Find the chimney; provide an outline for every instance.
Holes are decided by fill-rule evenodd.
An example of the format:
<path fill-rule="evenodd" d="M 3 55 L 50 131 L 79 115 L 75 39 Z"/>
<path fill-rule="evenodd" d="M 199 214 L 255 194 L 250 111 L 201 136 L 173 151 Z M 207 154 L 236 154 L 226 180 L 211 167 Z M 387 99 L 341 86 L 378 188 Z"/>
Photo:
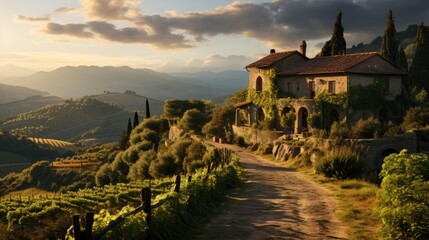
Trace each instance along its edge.
<path fill-rule="evenodd" d="M 275 49 L 271 49 L 270 52 L 270 54 L 272 54 L 276 52 Z"/>
<path fill-rule="evenodd" d="M 306 56 L 306 49 L 307 45 L 305 41 L 306 40 L 303 40 L 301 45 L 300 46 L 300 53 L 305 56 Z"/>

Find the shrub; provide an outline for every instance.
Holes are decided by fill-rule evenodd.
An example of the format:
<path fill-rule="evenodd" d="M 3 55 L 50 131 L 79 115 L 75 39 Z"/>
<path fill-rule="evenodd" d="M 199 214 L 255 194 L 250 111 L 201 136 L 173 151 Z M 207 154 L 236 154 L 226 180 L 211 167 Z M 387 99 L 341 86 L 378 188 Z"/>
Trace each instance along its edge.
<path fill-rule="evenodd" d="M 212 119 L 205 125 L 204 126 L 202 131 L 205 134 L 209 137 L 210 135 L 215 136 L 225 137 L 226 134 L 229 129 L 225 129 L 225 126 L 227 126 L 234 123 L 235 114 L 235 110 L 234 107 L 230 106 L 221 106 L 214 109 L 213 110 L 212 115 Z"/>
<path fill-rule="evenodd" d="M 380 214 L 383 224 L 381 232 L 384 239 L 429 239 L 429 155 L 425 154 L 407 154 L 405 150 L 398 154 L 393 154 L 385 158 L 381 174 L 380 175 L 383 179 L 381 185 L 380 204 Z"/>
<path fill-rule="evenodd" d="M 186 110 L 178 125 L 181 129 L 189 131 L 193 131 L 197 133 L 200 133 L 203 125 L 205 124 L 206 120 L 203 112 L 200 111 L 196 109 Z"/>
<path fill-rule="evenodd" d="M 321 173 L 327 177 L 333 177 L 339 179 L 356 178 L 361 177 L 364 173 L 364 166 L 361 157 L 354 151 L 351 148 L 344 146 L 330 151 L 316 161 L 314 166 L 317 173 Z"/>
<path fill-rule="evenodd" d="M 417 106 L 419 107 L 414 107 L 409 109 L 406 114 L 404 118 L 403 124 L 403 128 L 406 130 L 413 130 L 422 128 L 428 125 L 429 123 L 429 109 L 426 107 Z"/>
<path fill-rule="evenodd" d="M 294 128 L 296 119 L 296 115 L 295 111 L 292 110 L 282 116 L 280 120 L 280 125 L 284 128 L 289 130 Z"/>
<path fill-rule="evenodd" d="M 376 138 L 384 136 L 385 130 L 386 132 L 385 128 L 382 123 L 372 117 L 370 118 L 365 120 L 361 119 L 352 127 L 352 133 L 353 137 L 358 138 Z"/>
<path fill-rule="evenodd" d="M 329 138 L 334 139 L 345 139 L 351 137 L 349 136 L 350 130 L 346 122 L 345 121 L 339 122 L 334 121 L 331 127 L 330 131 Z"/>
<path fill-rule="evenodd" d="M 241 147 L 246 147 L 247 145 L 244 138 L 241 136 L 235 136 L 234 139 L 234 144 L 235 144 Z"/>

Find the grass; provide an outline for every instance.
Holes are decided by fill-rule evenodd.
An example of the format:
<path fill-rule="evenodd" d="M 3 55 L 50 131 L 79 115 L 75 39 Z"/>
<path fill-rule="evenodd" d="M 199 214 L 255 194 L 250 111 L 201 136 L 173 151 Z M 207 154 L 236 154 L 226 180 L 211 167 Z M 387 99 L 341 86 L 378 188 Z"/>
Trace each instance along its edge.
<path fill-rule="evenodd" d="M 294 169 L 304 174 L 309 179 L 331 190 L 338 202 L 339 208 L 338 217 L 350 230 L 348 233 L 350 239 L 366 240 L 369 239 L 380 239 L 378 232 L 381 226 L 381 222 L 377 215 L 377 193 L 380 189 L 377 185 L 366 182 L 362 180 L 339 180 L 332 178 L 328 178 L 315 173 L 308 156 L 302 155 L 297 156 L 296 158 L 285 161 L 276 160 L 271 154 L 266 154 L 262 156 L 285 167 Z"/>

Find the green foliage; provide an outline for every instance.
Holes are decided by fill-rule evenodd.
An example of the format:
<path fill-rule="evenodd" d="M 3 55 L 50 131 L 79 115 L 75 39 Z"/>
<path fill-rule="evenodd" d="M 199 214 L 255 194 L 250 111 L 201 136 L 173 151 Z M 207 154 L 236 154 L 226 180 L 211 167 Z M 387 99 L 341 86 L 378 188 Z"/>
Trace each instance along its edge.
<path fill-rule="evenodd" d="M 332 125 L 330 129 L 329 138 L 333 139 L 342 140 L 350 137 L 350 130 L 346 122 L 345 121 L 337 122 L 335 121 Z"/>
<path fill-rule="evenodd" d="M 426 107 L 417 106 L 419 107 L 413 107 L 409 109 L 404 117 L 403 126 L 404 129 L 408 131 L 411 130 L 415 130 L 420 129 L 426 127 L 429 123 L 429 109 Z"/>
<path fill-rule="evenodd" d="M 196 133 L 200 133 L 202 129 L 206 122 L 206 118 L 203 112 L 200 111 L 196 109 L 190 109 L 185 112 L 183 116 L 180 120 L 178 124 L 178 128 L 188 131 L 193 131 Z"/>
<path fill-rule="evenodd" d="M 381 55 L 390 61 L 403 68 L 407 70 L 407 62 L 403 60 L 403 55 L 405 55 L 404 51 L 399 40 L 398 40 L 393 17 L 392 11 L 393 10 L 389 9 L 385 30 L 382 38 Z"/>
<path fill-rule="evenodd" d="M 378 121 L 378 120 L 371 117 L 371 118 L 365 120 L 361 119 L 353 126 L 351 130 L 352 132 L 352 136 L 355 138 L 376 138 L 383 137 L 386 130 L 385 125 Z"/>
<path fill-rule="evenodd" d="M 336 94 L 329 94 L 325 91 L 322 91 L 322 92 L 315 96 L 315 101 L 319 108 L 322 101 L 323 102 L 341 107 L 343 110 L 347 109 L 348 105 L 348 101 L 349 101 L 348 97 L 349 97 L 347 92 L 344 92 Z"/>
<path fill-rule="evenodd" d="M 383 87 L 383 81 L 378 81 L 373 84 L 366 86 L 358 85 L 354 86 L 350 86 L 349 90 L 350 102 L 350 107 L 354 109 L 371 109 L 376 110 L 383 106 L 385 102 L 382 91 Z"/>
<path fill-rule="evenodd" d="M 334 26 L 332 38 L 328 41 L 326 42 L 321 51 L 320 55 L 323 56 L 343 55 L 346 54 L 346 42 L 343 35 L 344 29 L 341 22 L 342 16 L 342 12 L 341 12 L 336 16 L 336 21 Z"/>
<path fill-rule="evenodd" d="M 294 128 L 296 119 L 296 115 L 295 111 L 292 110 L 287 113 L 283 114 L 280 120 L 280 124 L 283 128 L 288 129 L 292 129 Z"/>
<path fill-rule="evenodd" d="M 339 179 L 348 179 L 361 177 L 365 172 L 363 162 L 360 156 L 354 151 L 351 148 L 344 146 L 337 148 L 333 149 L 328 152 L 322 157 L 316 161 L 314 166 L 317 173 L 321 173 L 327 177 L 333 177 Z"/>
<path fill-rule="evenodd" d="M 238 103 L 246 101 L 248 93 L 248 89 L 242 89 L 237 91 L 225 100 L 225 105 L 230 105 L 232 106 Z"/>
<path fill-rule="evenodd" d="M 213 109 L 212 116 L 211 120 L 206 124 L 204 126 L 202 130 L 202 131 L 207 137 L 212 136 L 216 136 L 225 137 L 229 129 L 225 126 L 232 125 L 234 122 L 235 114 L 235 110 L 233 106 L 229 105 L 224 105 L 226 106 L 219 106 Z"/>
<path fill-rule="evenodd" d="M 385 158 L 382 171 L 380 175 L 383 179 L 381 185 L 380 204 L 380 216 L 383 223 L 381 232 L 384 239 L 429 239 L 429 233 L 429 156 L 426 154 L 409 154 L 403 151 L 399 154 L 393 154 Z"/>
<path fill-rule="evenodd" d="M 278 97 L 279 92 L 275 81 L 276 77 L 276 72 L 273 68 L 264 73 L 264 87 L 262 92 L 257 92 L 253 89 L 249 88 L 248 91 L 248 101 L 252 102 L 263 109 L 265 115 L 265 119 L 275 120 L 276 118 L 277 103 Z"/>
<path fill-rule="evenodd" d="M 207 112 L 213 107 L 211 102 L 203 101 L 199 100 L 191 99 L 189 100 L 167 100 L 164 105 L 164 117 L 168 119 L 174 119 L 181 118 L 187 110 L 193 109 L 197 109 L 199 111 L 205 113 Z"/>
<path fill-rule="evenodd" d="M 410 70 L 410 75 L 411 88 L 415 87 L 419 89 L 424 89 L 429 92 L 429 35 L 427 27 L 422 24 L 419 27 L 417 32 L 416 41 L 417 46 L 416 50 Z"/>

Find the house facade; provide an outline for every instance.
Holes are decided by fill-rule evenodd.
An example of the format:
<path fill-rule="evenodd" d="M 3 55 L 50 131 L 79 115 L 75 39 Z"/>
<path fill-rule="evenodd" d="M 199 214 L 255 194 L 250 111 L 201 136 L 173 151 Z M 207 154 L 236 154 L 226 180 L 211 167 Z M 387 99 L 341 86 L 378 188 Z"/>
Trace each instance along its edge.
<path fill-rule="evenodd" d="M 245 69 L 249 72 L 248 87 L 248 101 L 236 105 L 236 126 L 257 126 L 270 120 L 272 128 L 279 130 L 285 130 L 290 133 L 299 134 L 310 132 L 314 124 L 319 128 L 329 129 L 334 121 L 341 121 L 354 122 L 363 118 L 375 117 L 383 121 L 391 119 L 395 116 L 388 105 L 401 95 L 402 85 L 402 79 L 407 73 L 387 60 L 377 53 L 366 53 L 309 58 L 305 56 L 306 46 L 303 40 L 300 51 L 276 52 L 271 49 L 270 54 L 253 63 L 249 64 Z M 293 126 L 286 127 L 281 125 L 281 118 L 287 114 L 295 118 Z"/>

